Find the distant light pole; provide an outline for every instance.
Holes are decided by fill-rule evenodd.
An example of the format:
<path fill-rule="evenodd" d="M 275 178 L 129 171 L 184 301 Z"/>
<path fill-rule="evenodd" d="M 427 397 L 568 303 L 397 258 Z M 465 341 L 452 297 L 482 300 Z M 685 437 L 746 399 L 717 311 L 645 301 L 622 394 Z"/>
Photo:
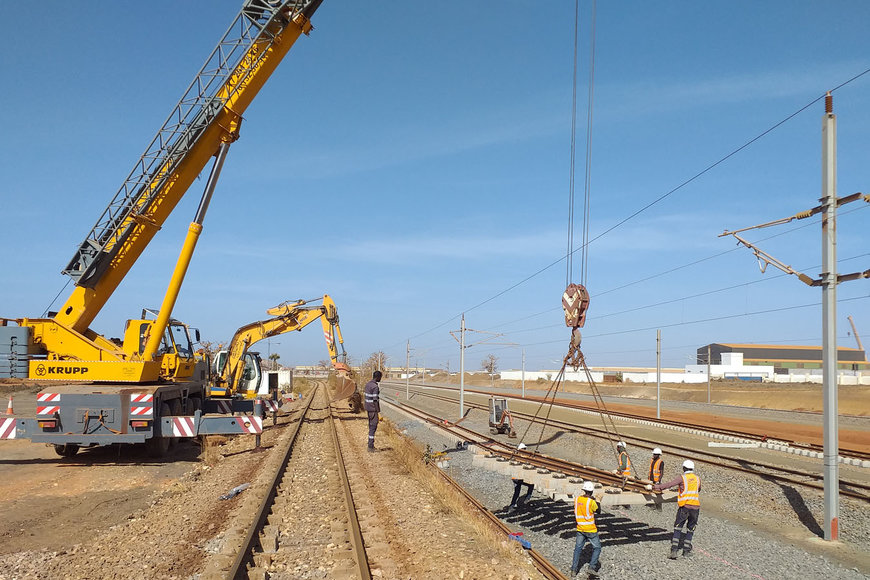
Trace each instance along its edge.
<path fill-rule="evenodd" d="M 525 396 L 525 351 L 523 347 L 522 352 L 522 398 L 526 397 Z"/>
<path fill-rule="evenodd" d="M 271 351 L 272 341 L 271 339 L 267 339 L 268 350 L 268 354 L 267 358 L 271 360 L 272 358 L 271 354 L 272 355 Z M 273 359 L 273 370 L 277 370 L 277 359 Z M 282 343 L 278 342 L 275 342 L 276 345 L 280 345 Z"/>
<path fill-rule="evenodd" d="M 465 330 L 466 332 L 464 313 L 462 313 L 460 335 L 460 347 L 461 351 L 460 362 L 460 405 L 459 412 L 460 420 L 464 415 L 464 379 L 465 357 Z"/>
<path fill-rule="evenodd" d="M 660 395 L 661 387 L 661 330 L 658 328 L 657 333 L 656 347 L 657 361 L 657 399 L 656 397 L 657 405 L 657 419 L 661 419 L 661 393 Z"/>

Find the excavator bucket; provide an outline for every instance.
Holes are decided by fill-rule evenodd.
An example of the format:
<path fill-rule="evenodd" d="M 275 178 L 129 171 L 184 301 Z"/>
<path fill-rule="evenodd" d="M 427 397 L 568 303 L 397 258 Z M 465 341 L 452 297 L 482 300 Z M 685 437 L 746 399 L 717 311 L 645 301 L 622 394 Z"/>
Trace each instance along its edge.
<path fill-rule="evenodd" d="M 339 375 L 338 379 L 339 381 L 339 385 L 336 389 L 331 402 L 341 401 L 350 397 L 356 392 L 357 388 L 355 382 L 348 377 Z"/>

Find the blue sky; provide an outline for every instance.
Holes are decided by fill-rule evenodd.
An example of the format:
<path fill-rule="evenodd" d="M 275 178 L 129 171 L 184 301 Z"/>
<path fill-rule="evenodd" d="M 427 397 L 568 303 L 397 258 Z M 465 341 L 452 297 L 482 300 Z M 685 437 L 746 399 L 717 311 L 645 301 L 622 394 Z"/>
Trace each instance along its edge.
<path fill-rule="evenodd" d="M 331 294 L 338 306 L 348 351 L 356 361 L 382 349 L 395 365 L 404 364 L 406 341 L 411 339 L 412 363 L 458 369 L 459 347 L 451 335 L 464 311 L 468 328 L 502 334 L 492 342 L 522 344 L 529 369 L 558 367 L 568 344 L 559 301 L 565 286 L 570 156 L 574 2 L 356 2 L 325 0 L 315 16 L 313 34 L 297 43 L 246 113 L 241 137 L 230 152 L 174 315 L 200 328 L 205 339 L 225 342 L 237 326 L 266 317 L 265 309 L 286 300 Z M 770 268 L 762 275 L 751 253 L 718 233 L 785 217 L 818 204 L 823 104 L 819 101 L 730 158 L 635 216 L 623 221 L 840 84 L 870 68 L 866 31 L 870 4 L 860 1 L 801 2 L 600 2 L 597 9 L 588 263 L 589 313 L 582 343 L 590 366 L 655 365 L 655 329 L 662 328 L 664 367 L 693 363 L 696 348 L 711 342 L 821 344 L 821 292 Z M 0 317 L 39 317 L 60 291 L 55 307 L 71 292 L 61 271 L 240 8 L 238 1 L 1 3 L 7 47 L 0 59 L 5 136 L 0 143 L 3 266 Z M 125 320 L 159 304 L 201 193 L 204 177 L 191 189 L 92 326 L 101 334 L 119 336 Z M 840 196 L 869 189 L 870 73 L 833 93 L 838 122 L 838 188 Z M 821 265 L 820 223 L 813 219 L 745 235 L 782 261 L 817 278 Z M 841 274 L 870 268 L 867 203 L 841 207 L 838 249 Z M 583 206 L 591 3 L 581 2 L 575 205 Z M 854 346 L 846 316 L 870 339 L 870 280 L 839 286 L 838 334 L 842 346 Z M 314 328 L 258 346 L 279 353 L 283 364 L 310 364 L 326 357 L 321 333 Z M 467 351 L 466 368 L 475 369 L 489 352 L 499 357 L 500 368 L 519 368 L 521 347 L 476 345 Z M 584 217 L 577 212 L 575 243 Z M 572 278 L 579 281 L 579 252 Z M 470 335 L 473 344 L 490 335 Z"/>

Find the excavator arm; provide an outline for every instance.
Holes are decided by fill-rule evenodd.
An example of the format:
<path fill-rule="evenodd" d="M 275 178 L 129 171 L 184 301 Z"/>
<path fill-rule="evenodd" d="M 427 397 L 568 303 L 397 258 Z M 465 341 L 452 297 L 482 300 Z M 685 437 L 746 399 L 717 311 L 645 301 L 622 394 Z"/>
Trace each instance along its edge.
<path fill-rule="evenodd" d="M 212 394 L 232 397 L 237 395 L 254 396 L 255 393 L 240 393 L 238 386 L 244 370 L 246 354 L 252 345 L 263 339 L 293 331 L 299 331 L 320 318 L 332 365 L 341 376 L 349 373 L 349 368 L 346 363 L 346 353 L 344 349 L 337 310 L 334 302 L 328 294 L 321 298 L 314 300 L 300 300 L 283 303 L 266 311 L 272 318 L 247 324 L 238 329 L 229 343 L 225 362 L 220 369 L 216 369 L 217 375 Z M 321 305 L 309 305 L 316 301 L 322 301 Z"/>

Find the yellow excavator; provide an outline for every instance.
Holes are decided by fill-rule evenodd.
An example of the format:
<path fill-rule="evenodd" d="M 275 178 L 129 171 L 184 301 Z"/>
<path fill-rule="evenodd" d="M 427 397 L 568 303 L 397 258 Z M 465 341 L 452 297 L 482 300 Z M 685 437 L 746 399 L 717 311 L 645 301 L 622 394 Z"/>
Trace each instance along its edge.
<path fill-rule="evenodd" d="M 260 369 L 260 357 L 258 353 L 249 350 L 252 345 L 261 340 L 293 331 L 300 331 L 311 323 L 320 320 L 332 365 L 341 379 L 349 379 L 350 369 L 346 361 L 347 357 L 339 324 L 339 318 L 335 303 L 328 294 L 319 299 L 288 301 L 265 311 L 273 318 L 244 325 L 236 331 L 226 350 L 221 350 L 215 355 L 213 368 L 214 372 L 210 387 L 210 397 L 255 399 L 258 394 L 269 394 L 263 391 Z"/>

